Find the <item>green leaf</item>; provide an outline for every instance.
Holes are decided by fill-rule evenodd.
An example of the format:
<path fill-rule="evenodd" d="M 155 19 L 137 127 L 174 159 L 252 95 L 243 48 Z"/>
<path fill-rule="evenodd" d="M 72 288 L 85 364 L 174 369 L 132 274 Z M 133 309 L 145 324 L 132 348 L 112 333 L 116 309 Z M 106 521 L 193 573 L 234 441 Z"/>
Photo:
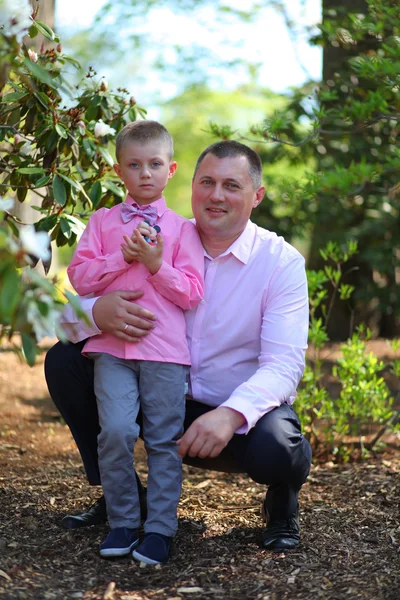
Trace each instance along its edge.
<path fill-rule="evenodd" d="M 38 188 L 46 186 L 48 184 L 50 180 L 50 176 L 46 175 L 43 175 L 45 176 L 39 178 L 35 183 L 35 187 Z"/>
<path fill-rule="evenodd" d="M 99 153 L 100 153 L 104 160 L 109 166 L 113 167 L 113 166 L 115 162 L 110 153 L 104 148 L 100 146 L 98 149 Z"/>
<path fill-rule="evenodd" d="M 52 29 L 47 25 L 41 21 L 35 20 L 34 22 L 37 29 L 45 38 L 51 41 L 55 41 L 56 36 Z"/>
<path fill-rule="evenodd" d="M 56 84 L 52 79 L 49 72 L 47 70 L 37 63 L 32 62 L 29 58 L 23 58 L 23 62 L 26 67 L 31 73 L 34 77 L 38 79 L 44 83 L 55 89 L 56 88 Z"/>
<path fill-rule="evenodd" d="M 0 313 L 5 320 L 9 323 L 14 311 L 20 300 L 20 294 L 19 290 L 20 284 L 20 278 L 15 269 L 11 268 L 2 275 L 2 279 L 0 291 Z"/>
<path fill-rule="evenodd" d="M 65 238 L 69 239 L 71 237 L 72 233 L 70 224 L 66 218 L 62 217 L 60 219 L 60 227 L 63 234 Z"/>
<path fill-rule="evenodd" d="M 26 91 L 17 92 L 13 92 L 6 95 L 2 98 L 1 102 L 4 103 L 9 103 L 18 101 L 23 98 L 29 95 L 27 91 L 25 90 Z"/>
<path fill-rule="evenodd" d="M 21 334 L 22 344 L 22 348 L 23 354 L 29 366 L 34 366 L 36 356 L 38 351 L 36 345 L 34 337 L 30 334 L 22 332 Z"/>
<path fill-rule="evenodd" d="M 69 226 L 71 231 L 75 234 L 80 235 L 82 234 L 85 228 L 85 225 L 77 218 L 73 215 L 63 215 L 63 218 L 69 222 Z"/>
<path fill-rule="evenodd" d="M 94 209 L 96 208 L 100 201 L 102 196 L 102 186 L 100 182 L 96 181 L 92 187 L 89 195 Z"/>
<path fill-rule="evenodd" d="M 21 174 L 31 175 L 38 174 L 43 175 L 47 172 L 42 168 L 38 167 L 23 167 L 17 169 L 17 172 Z"/>
<path fill-rule="evenodd" d="M 65 187 L 63 183 L 58 175 L 55 175 L 53 181 L 53 194 L 56 201 L 60 206 L 65 206 L 65 205 L 67 201 L 67 195 Z"/>
<path fill-rule="evenodd" d="M 60 123 L 56 123 L 55 125 L 55 129 L 60 137 L 66 139 L 68 138 L 68 134 L 66 129 Z"/>
<path fill-rule="evenodd" d="M 59 172 L 59 176 L 69 183 L 70 185 L 82 193 L 86 199 L 87 199 L 91 207 L 91 201 L 89 197 L 80 182 L 76 181 L 69 177 L 60 173 Z"/>

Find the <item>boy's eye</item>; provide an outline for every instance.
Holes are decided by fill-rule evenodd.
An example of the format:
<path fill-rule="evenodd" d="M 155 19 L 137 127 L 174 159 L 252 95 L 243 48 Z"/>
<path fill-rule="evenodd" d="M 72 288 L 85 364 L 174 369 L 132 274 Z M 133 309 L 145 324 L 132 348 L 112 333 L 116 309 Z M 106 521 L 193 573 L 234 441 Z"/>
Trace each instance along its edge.
<path fill-rule="evenodd" d="M 161 166 L 161 163 L 158 161 L 154 161 L 152 164 L 153 167 L 156 167 Z"/>
<path fill-rule="evenodd" d="M 136 168 L 138 167 L 138 163 L 134 162 L 133 161 L 130 165 L 131 167 Z"/>

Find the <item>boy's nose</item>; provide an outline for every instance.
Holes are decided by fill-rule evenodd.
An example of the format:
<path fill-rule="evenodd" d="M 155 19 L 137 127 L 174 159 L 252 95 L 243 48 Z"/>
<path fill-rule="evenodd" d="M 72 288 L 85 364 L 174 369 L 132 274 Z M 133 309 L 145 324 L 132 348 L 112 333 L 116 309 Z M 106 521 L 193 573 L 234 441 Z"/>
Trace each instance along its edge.
<path fill-rule="evenodd" d="M 150 170 L 146 167 L 144 167 L 141 172 L 141 177 L 144 178 L 149 178 L 151 175 Z"/>

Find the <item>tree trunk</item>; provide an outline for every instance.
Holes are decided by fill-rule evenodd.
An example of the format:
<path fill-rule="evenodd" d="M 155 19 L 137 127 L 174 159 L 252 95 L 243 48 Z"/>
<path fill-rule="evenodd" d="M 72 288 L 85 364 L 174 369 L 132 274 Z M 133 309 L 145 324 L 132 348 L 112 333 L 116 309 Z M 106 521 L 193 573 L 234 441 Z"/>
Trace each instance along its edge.
<path fill-rule="evenodd" d="M 396 325 L 395 311 L 387 304 L 386 310 L 377 304 L 375 297 L 373 302 L 366 301 L 362 294 L 373 288 L 374 271 L 369 261 L 363 255 L 369 246 L 370 239 L 359 237 L 359 255 L 348 265 L 349 269 L 356 267 L 343 281 L 356 287 L 359 299 L 351 305 L 338 301 L 333 309 L 328 327 L 330 339 L 343 340 L 351 334 L 351 327 L 362 321 L 372 328 L 376 335 L 386 334 L 391 330 L 391 336 L 395 335 Z M 350 209 L 346 210 L 346 204 L 339 196 L 336 201 L 330 196 L 325 197 L 322 193 L 319 198 L 316 225 L 312 237 L 308 264 L 311 269 L 320 269 L 324 263 L 318 251 L 330 240 L 335 241 L 341 244 L 351 237 L 353 231 L 358 231 L 368 217 L 366 213 L 368 189 L 364 189 L 365 201 L 357 212 Z M 325 44 L 323 52 L 323 81 L 338 93 L 338 99 L 324 103 L 325 110 L 345 104 L 347 93 L 346 89 L 342 89 L 343 75 L 349 72 L 347 62 L 352 56 L 376 51 L 380 45 L 377 39 L 371 36 L 354 45 L 350 44 L 345 48 L 341 45 Z M 327 134 L 321 137 L 321 145 L 327 149 L 326 154 L 318 155 L 319 171 L 329 171 L 337 166 L 348 167 L 353 162 L 359 162 L 362 156 L 372 161 L 369 144 L 366 137 L 361 135 L 351 135 L 348 151 L 344 152 L 336 146 L 340 136 Z M 357 14 L 367 14 L 368 6 L 366 0 L 323 0 L 323 21 L 332 21 L 332 11 Z M 324 129 L 332 131 L 342 129 L 342 123 L 328 118 L 324 124 Z M 360 82 L 360 87 L 366 89 L 371 87 L 371 82 Z M 385 133 L 381 129 L 379 134 L 385 144 Z M 386 287 L 390 286 L 391 276 L 387 276 Z M 383 294 L 380 298 L 382 303 Z"/>

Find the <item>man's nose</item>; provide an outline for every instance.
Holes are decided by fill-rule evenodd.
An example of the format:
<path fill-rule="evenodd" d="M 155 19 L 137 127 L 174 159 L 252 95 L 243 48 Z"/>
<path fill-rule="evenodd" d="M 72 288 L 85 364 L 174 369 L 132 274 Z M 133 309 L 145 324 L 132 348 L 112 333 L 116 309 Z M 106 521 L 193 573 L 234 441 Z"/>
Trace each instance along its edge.
<path fill-rule="evenodd" d="M 212 192 L 210 198 L 212 201 L 217 202 L 224 200 L 223 187 L 224 186 L 217 184 L 213 187 Z"/>

